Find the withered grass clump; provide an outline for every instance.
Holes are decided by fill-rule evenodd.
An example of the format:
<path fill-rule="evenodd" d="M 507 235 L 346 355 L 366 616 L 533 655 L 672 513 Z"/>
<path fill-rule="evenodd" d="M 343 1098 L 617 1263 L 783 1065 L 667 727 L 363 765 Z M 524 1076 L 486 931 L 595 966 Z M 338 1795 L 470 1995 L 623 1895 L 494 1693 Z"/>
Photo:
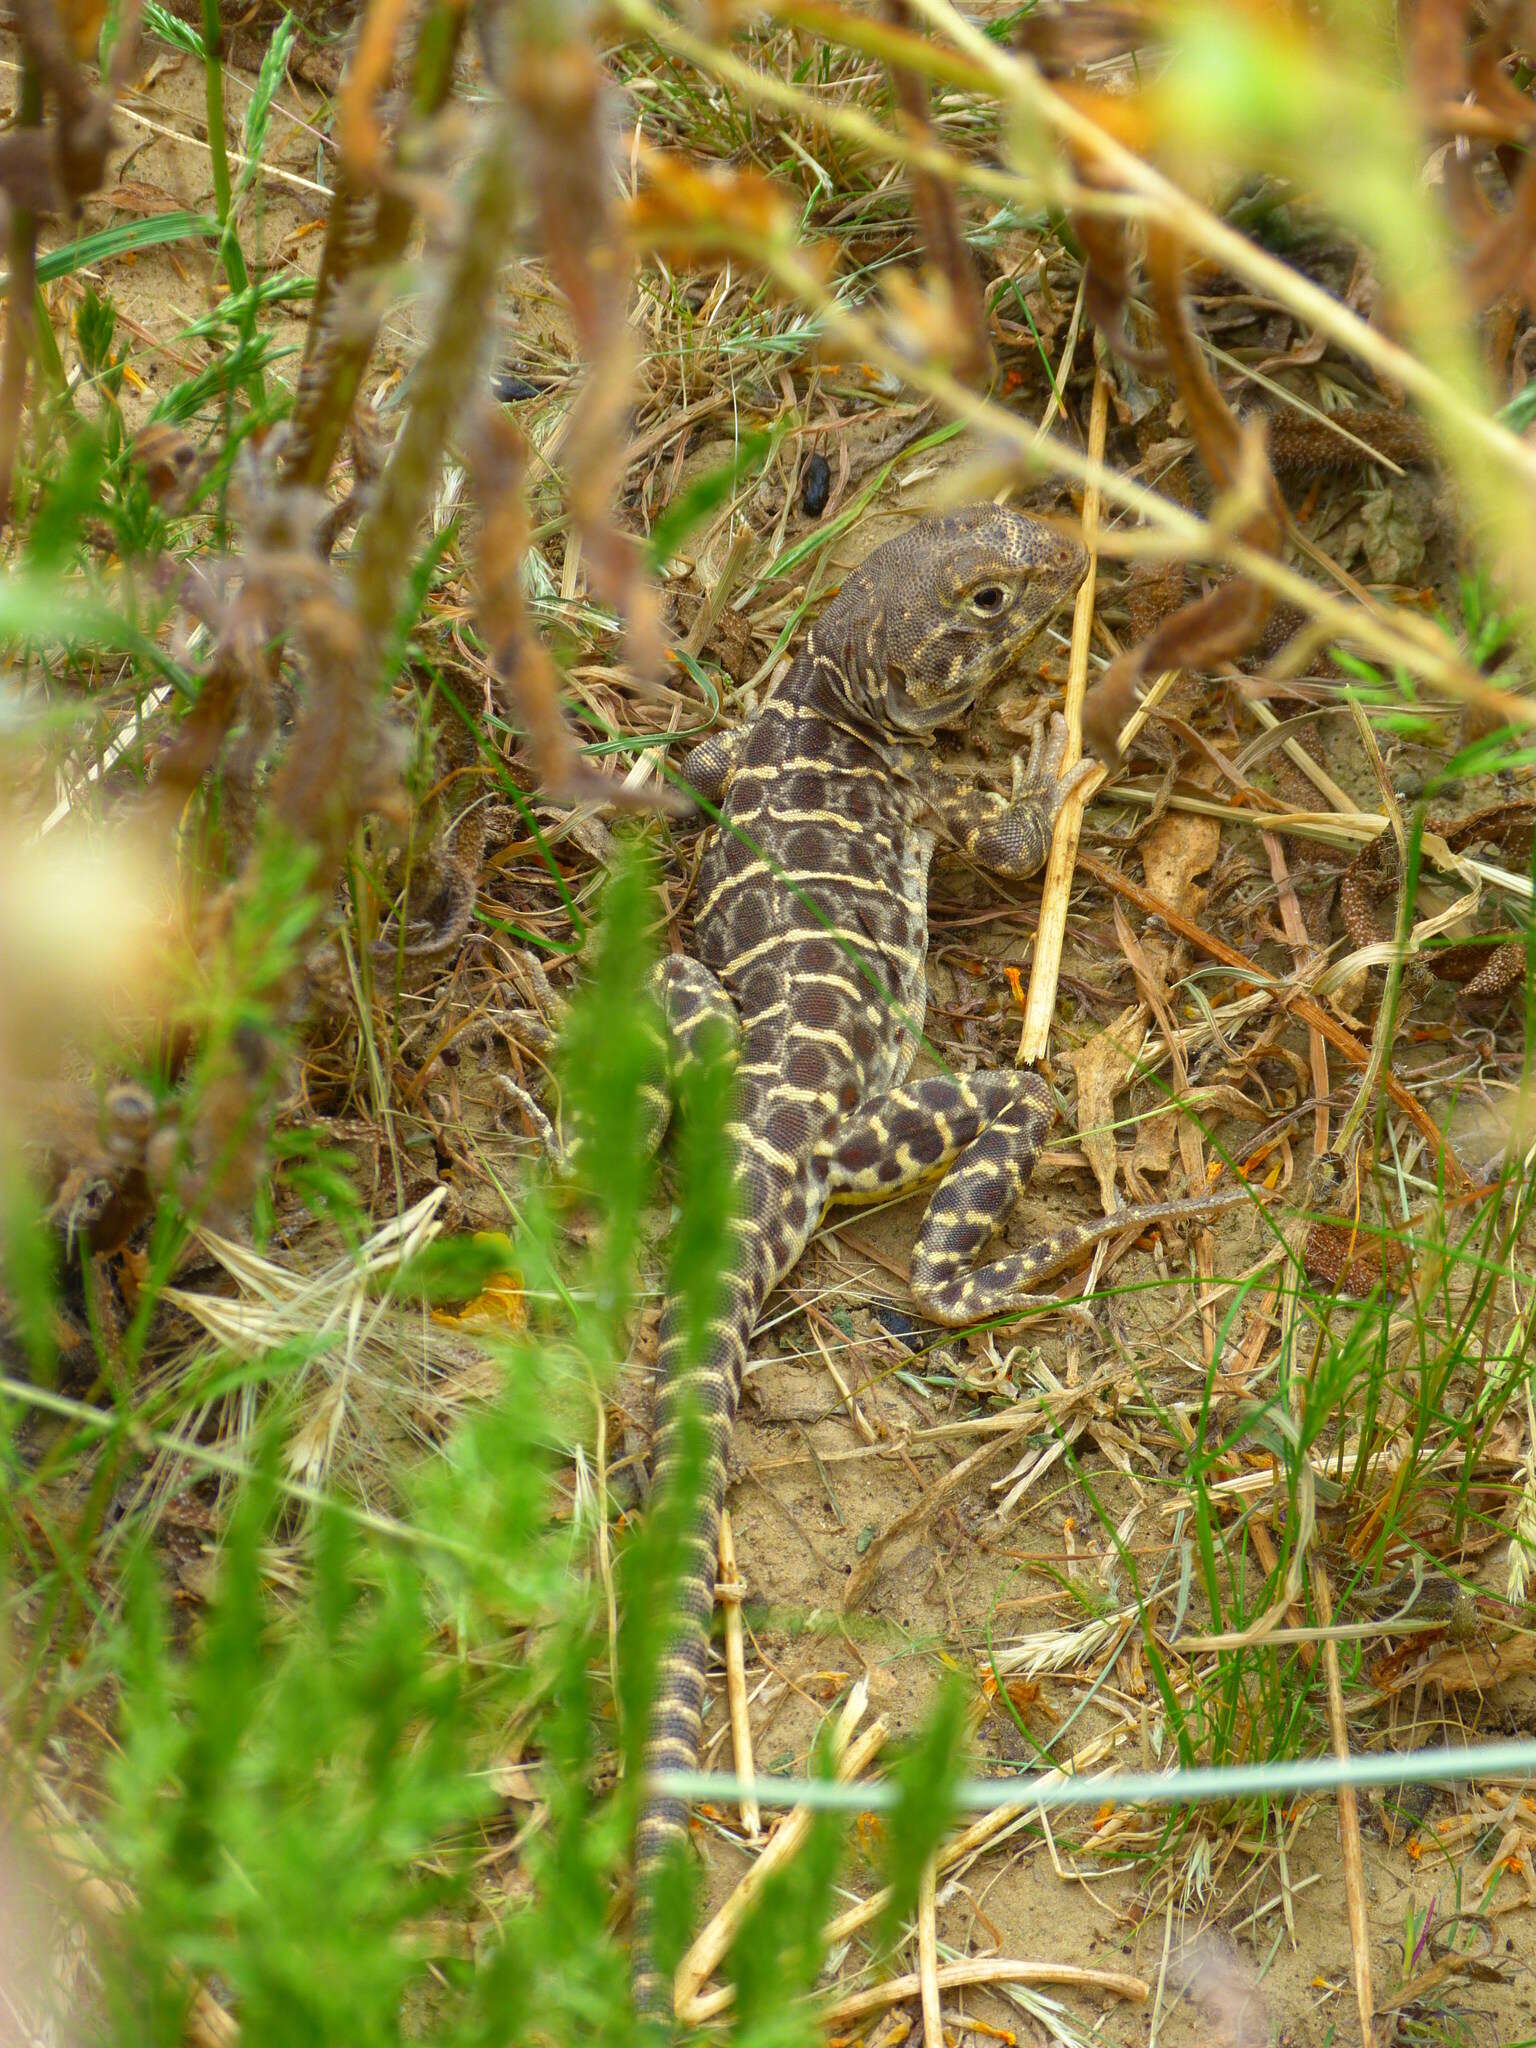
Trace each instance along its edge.
<path fill-rule="evenodd" d="M 1517 1734 L 1530 1724 L 1536 1437 L 1531 1366 L 1533 715 L 1533 49 L 1519 10 L 1083 6 L 962 13 L 947 0 L 686 9 L 383 0 L 295 9 L 30 2 L 11 11 L 0 436 L 8 668 L 0 697 L 0 1363 L 5 1409 L 2 1893 L 30 1894 L 17 2024 L 148 2041 L 634 2040 L 623 1954 L 638 1742 L 686 1497 L 646 1500 L 647 1363 L 662 1284 L 710 1298 L 726 1199 L 726 1076 L 686 1087 L 664 1204 L 647 1142 L 663 1047 L 647 967 L 689 936 L 696 833 L 673 750 L 752 715 L 824 598 L 896 521 L 980 495 L 1010 496 L 1085 538 L 1094 565 L 1066 637 L 945 748 L 1001 787 L 1017 740 L 1059 693 L 1100 769 L 1038 888 L 1006 892 L 950 862 L 934 887 L 927 1056 L 941 1065 L 1038 1061 L 1064 1111 L 1041 1198 L 1095 1216 L 1246 1174 L 1279 1199 L 1188 1239 L 1114 1231 L 1059 1298 L 953 1341 L 912 1322 L 901 1211 L 826 1230 L 768 1318 L 740 1439 L 722 1696 L 704 1731 L 707 1767 L 888 1777 L 895 1808 L 854 1828 L 804 1807 L 762 1842 L 751 1800 L 697 1808 L 716 1909 L 698 1933 L 686 1884 L 653 1901 L 681 2017 L 762 2044 L 975 2028 L 1084 2040 L 1147 2000 L 1161 2038 L 1245 2039 L 1324 2024 L 1342 2039 L 1516 2038 L 1536 1892 L 1536 1833 L 1521 1775 L 1424 1793 L 1291 1799 L 1286 1765 Z M 1093 1769 L 1102 1812 L 951 1819 L 961 1776 Z M 1260 1797 L 1155 1810 L 1116 1798 L 1120 1772 L 1265 1765 Z"/>

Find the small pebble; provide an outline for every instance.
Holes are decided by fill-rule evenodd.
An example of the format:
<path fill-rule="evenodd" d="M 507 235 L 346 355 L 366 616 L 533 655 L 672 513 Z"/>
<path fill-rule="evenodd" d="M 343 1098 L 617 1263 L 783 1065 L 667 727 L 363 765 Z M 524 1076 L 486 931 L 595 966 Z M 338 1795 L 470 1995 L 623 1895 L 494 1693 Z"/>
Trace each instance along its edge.
<path fill-rule="evenodd" d="M 825 509 L 830 495 L 831 481 L 830 466 L 825 456 L 815 452 L 806 461 L 802 470 L 801 489 L 801 508 L 808 517 L 819 518 Z"/>
<path fill-rule="evenodd" d="M 871 1303 L 871 1313 L 886 1333 L 913 1350 L 921 1340 L 920 1328 L 914 1319 L 898 1308 L 881 1303 Z"/>

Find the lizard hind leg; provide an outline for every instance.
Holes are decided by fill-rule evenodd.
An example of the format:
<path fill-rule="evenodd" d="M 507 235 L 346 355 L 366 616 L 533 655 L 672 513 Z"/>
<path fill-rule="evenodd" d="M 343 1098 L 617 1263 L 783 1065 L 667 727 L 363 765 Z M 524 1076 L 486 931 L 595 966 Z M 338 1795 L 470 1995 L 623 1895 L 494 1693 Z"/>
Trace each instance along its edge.
<path fill-rule="evenodd" d="M 1072 1222 L 1040 1234 L 1028 1246 L 985 1261 L 982 1255 L 1026 1186 L 1053 1114 L 1045 1082 L 1030 1074 L 1003 1076 L 1013 1084 L 1013 1096 L 967 1145 L 935 1191 L 913 1252 L 909 1284 L 920 1306 L 934 1321 L 953 1327 L 1003 1315 L 1022 1307 L 1036 1287 L 1061 1273 L 1102 1239 L 1139 1226 L 1192 1222 L 1253 1200 L 1245 1184 L 1202 1196 L 1132 1206 L 1088 1222 Z"/>
<path fill-rule="evenodd" d="M 678 1074 L 704 1056 L 710 1033 L 718 1030 L 734 1063 L 740 1022 L 728 992 L 707 968 L 685 957 L 668 955 L 658 962 L 648 977 L 648 994 L 662 1013 L 660 1028 L 652 1047 L 658 1080 L 641 1082 L 639 1092 L 647 1116 L 642 1137 L 647 1156 L 657 1154 L 671 1124 Z M 529 1090 L 507 1077 L 499 1077 L 500 1088 L 529 1121 L 556 1170 L 568 1170 L 586 1155 L 594 1139 L 579 1123 L 563 1138 Z M 511 1011 L 502 1013 L 504 1021 L 538 1020 L 535 1012 Z M 543 1043 L 550 1043 L 550 1033 L 543 1031 Z"/>
<path fill-rule="evenodd" d="M 984 1261 L 982 1254 L 1023 1193 L 1055 1113 L 1049 1088 L 1039 1076 L 1025 1072 L 988 1070 L 969 1075 L 924 1077 L 871 1100 L 824 1140 L 815 1156 L 824 1200 L 869 1200 L 894 1195 L 938 1178 L 912 1257 L 910 1284 L 918 1304 L 934 1321 L 951 1327 L 1006 1313 L 1022 1304 L 1034 1288 L 1062 1270 L 1100 1239 L 1139 1222 L 1185 1222 L 1249 1198 L 1242 1188 L 1213 1197 L 1154 1204 L 1048 1232 L 1024 1249 Z"/>
<path fill-rule="evenodd" d="M 1026 1112 L 1031 1106 L 1045 1128 L 1052 1114 L 1048 1093 L 1034 1076 L 986 1070 L 967 1075 L 933 1075 L 910 1081 L 866 1102 L 822 1141 L 814 1157 L 825 1201 L 873 1201 L 911 1190 L 949 1170 L 955 1161 L 1018 1102 Z"/>
<path fill-rule="evenodd" d="M 1134 1223 L 1191 1220 L 1248 1197 L 1242 1189 L 1218 1197 L 1154 1204 L 1049 1232 L 1025 1249 L 983 1262 L 984 1251 L 1023 1193 L 1055 1114 L 1049 1087 L 1040 1077 L 1026 1072 L 988 1070 L 969 1075 L 924 1077 L 872 1100 L 824 1141 L 816 1156 L 825 1200 L 880 1199 L 938 1179 L 912 1258 L 910 1282 L 917 1303 L 932 1320 L 952 1327 L 1007 1312 L 1101 1238 Z"/>

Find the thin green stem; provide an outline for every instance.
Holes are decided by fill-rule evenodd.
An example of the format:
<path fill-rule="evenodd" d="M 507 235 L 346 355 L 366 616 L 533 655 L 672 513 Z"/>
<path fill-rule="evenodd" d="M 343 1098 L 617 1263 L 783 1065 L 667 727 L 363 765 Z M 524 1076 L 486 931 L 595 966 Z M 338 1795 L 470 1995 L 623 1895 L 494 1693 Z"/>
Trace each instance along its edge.
<path fill-rule="evenodd" d="M 221 226 L 227 226 L 232 202 L 232 189 L 228 161 L 223 98 L 222 49 L 222 26 L 216 0 L 202 0 L 207 131 L 213 172 L 216 214 Z"/>
<path fill-rule="evenodd" d="M 214 185 L 215 213 L 221 228 L 219 251 L 221 264 L 232 295 L 249 293 L 250 281 L 232 214 L 233 202 L 224 111 L 222 54 L 222 27 L 216 0 L 202 0 L 207 131 Z M 265 401 L 265 381 L 258 362 L 245 379 L 246 394 L 253 407 L 260 407 Z"/>

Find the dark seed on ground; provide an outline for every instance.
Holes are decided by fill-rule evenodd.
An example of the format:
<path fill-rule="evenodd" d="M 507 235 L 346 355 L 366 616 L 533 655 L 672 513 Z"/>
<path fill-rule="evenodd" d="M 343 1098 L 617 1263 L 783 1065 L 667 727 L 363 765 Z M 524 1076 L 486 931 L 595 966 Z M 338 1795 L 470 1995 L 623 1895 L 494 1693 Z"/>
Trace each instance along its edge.
<path fill-rule="evenodd" d="M 831 484 L 830 466 L 825 456 L 815 452 L 806 461 L 802 472 L 801 489 L 801 507 L 807 516 L 820 517 L 828 502 Z"/>

